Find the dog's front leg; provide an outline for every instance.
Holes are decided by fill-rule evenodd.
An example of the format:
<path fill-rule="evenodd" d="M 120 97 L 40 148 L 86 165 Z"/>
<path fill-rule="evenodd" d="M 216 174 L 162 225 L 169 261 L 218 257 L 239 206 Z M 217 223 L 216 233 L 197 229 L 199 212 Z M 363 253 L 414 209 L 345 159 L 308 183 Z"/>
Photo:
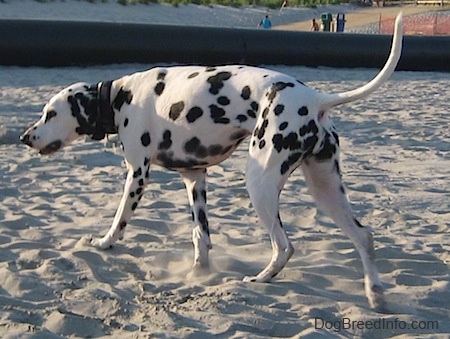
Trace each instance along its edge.
<path fill-rule="evenodd" d="M 123 195 L 113 221 L 112 225 L 106 235 L 99 239 L 95 239 L 91 238 L 90 242 L 94 246 L 101 249 L 106 249 L 111 247 L 117 239 L 122 238 L 126 227 L 133 213 L 142 197 L 145 186 L 146 186 L 148 174 L 148 167 L 146 171 L 142 171 L 142 168 L 135 169 L 131 166 L 128 166 L 128 172 L 124 189 Z"/>

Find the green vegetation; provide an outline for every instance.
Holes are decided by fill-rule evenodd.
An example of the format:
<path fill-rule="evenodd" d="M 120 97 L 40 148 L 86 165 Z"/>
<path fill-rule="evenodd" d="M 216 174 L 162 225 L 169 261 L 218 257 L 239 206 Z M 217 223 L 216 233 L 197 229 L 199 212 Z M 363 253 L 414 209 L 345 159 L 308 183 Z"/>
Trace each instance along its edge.
<path fill-rule="evenodd" d="M 284 0 L 81 0 L 92 3 L 104 3 L 116 1 L 123 6 L 139 4 L 144 4 L 148 5 L 154 3 L 168 3 L 176 6 L 184 4 L 209 5 L 220 5 L 238 7 L 251 5 L 272 8 L 280 8 Z M 353 0 L 287 0 L 289 5 L 290 6 L 294 6 L 315 7 L 319 5 L 337 4 L 342 3 L 347 3 Z M 39 2 L 52 2 L 56 0 L 35 0 Z M 8 0 L 0 0 L 0 2 L 5 2 Z"/>
<path fill-rule="evenodd" d="M 141 4 L 162 3 L 168 3 L 177 6 L 183 4 L 212 5 L 216 4 L 219 5 L 238 7 L 249 5 L 253 5 L 266 7 L 271 8 L 280 8 L 284 0 L 117 0 L 117 2 L 123 5 Z M 319 5 L 323 5 L 345 3 L 350 2 L 347 0 L 288 0 L 289 6 L 294 6 L 315 7 Z M 93 1 L 91 0 L 85 0 L 88 1 Z"/>

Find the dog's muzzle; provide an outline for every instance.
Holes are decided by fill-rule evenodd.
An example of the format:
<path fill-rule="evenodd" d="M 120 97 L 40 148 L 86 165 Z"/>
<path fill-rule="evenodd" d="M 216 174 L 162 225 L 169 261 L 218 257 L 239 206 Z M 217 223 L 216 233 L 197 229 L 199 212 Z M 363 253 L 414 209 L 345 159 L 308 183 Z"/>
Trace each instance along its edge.
<path fill-rule="evenodd" d="M 39 151 L 39 154 L 44 155 L 50 154 L 55 152 L 59 150 L 61 148 L 62 144 L 63 143 L 59 140 L 58 140 L 49 144 L 44 148 Z"/>
<path fill-rule="evenodd" d="M 21 136 L 20 139 L 21 142 L 30 147 L 32 147 L 32 143 L 30 139 L 30 135 L 29 134 L 25 134 Z"/>
<path fill-rule="evenodd" d="M 56 140 L 45 147 L 43 149 L 39 150 L 39 154 L 44 155 L 50 154 L 55 152 L 59 150 L 62 146 L 62 142 L 60 140 Z M 33 143 L 30 139 L 30 135 L 29 134 L 25 134 L 20 137 L 20 141 L 26 145 L 33 148 Z"/>

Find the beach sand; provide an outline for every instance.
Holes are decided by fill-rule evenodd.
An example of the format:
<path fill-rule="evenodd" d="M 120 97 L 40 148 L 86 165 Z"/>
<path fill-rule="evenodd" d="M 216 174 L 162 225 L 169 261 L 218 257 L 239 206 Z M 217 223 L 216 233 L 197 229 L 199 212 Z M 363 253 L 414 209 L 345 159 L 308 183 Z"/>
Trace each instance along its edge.
<path fill-rule="evenodd" d="M 243 144 L 231 158 L 209 170 L 208 187 L 209 218 L 213 247 L 211 254 L 212 274 L 190 280 L 186 278 L 192 259 L 191 226 L 186 194 L 178 174 L 154 167 L 151 173 L 151 182 L 123 240 L 110 250 L 102 251 L 89 247 L 83 239 L 87 235 L 102 236 L 109 227 L 120 198 L 125 176 L 123 155 L 114 138 L 99 142 L 81 140 L 52 156 L 41 157 L 18 142 L 19 135 L 36 119 L 47 100 L 65 86 L 78 81 L 93 83 L 146 69 L 153 65 L 110 65 L 90 68 L 38 68 L 0 67 L 0 338 L 19 338 L 103 337 L 110 338 L 202 338 L 214 336 L 221 338 L 250 338 L 281 337 L 308 338 L 328 337 L 350 338 L 447 338 L 450 334 L 450 248 L 449 175 L 450 161 L 448 73 L 396 72 L 386 84 L 369 98 L 334 109 L 332 114 L 341 138 L 343 178 L 357 218 L 374 232 L 377 262 L 385 288 L 389 313 L 378 313 L 370 309 L 364 294 L 362 265 L 353 245 L 315 206 L 299 170 L 293 173 L 281 196 L 281 217 L 296 251 L 284 270 L 270 284 L 242 283 L 242 277 L 256 273 L 268 262 L 271 252 L 268 234 L 258 223 L 245 188 L 244 177 L 247 142 Z M 342 69 L 269 66 L 294 76 L 322 92 L 340 92 L 361 86 L 378 72 L 374 69 Z M 81 6 L 111 6 L 106 4 L 77 3 Z M 27 2 L 39 8 L 40 2 Z M 57 2 L 43 5 L 61 6 Z"/>

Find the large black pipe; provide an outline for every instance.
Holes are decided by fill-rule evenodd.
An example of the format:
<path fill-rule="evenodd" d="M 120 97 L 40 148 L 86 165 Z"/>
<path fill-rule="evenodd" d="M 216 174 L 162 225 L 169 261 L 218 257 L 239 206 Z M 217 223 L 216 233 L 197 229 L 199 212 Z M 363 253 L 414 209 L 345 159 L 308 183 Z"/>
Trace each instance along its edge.
<path fill-rule="evenodd" d="M 30 20 L 0 20 L 0 64 L 5 65 L 32 66 L 43 66 L 94 65 L 116 63 L 153 63 L 164 62 L 210 64 L 238 63 L 257 64 L 274 64 L 343 67 L 382 67 L 390 50 L 391 37 L 383 35 L 372 35 L 245 29 L 135 24 Z M 405 36 L 404 41 L 404 49 L 398 68 L 400 70 L 435 71 L 450 71 L 450 36 Z"/>

